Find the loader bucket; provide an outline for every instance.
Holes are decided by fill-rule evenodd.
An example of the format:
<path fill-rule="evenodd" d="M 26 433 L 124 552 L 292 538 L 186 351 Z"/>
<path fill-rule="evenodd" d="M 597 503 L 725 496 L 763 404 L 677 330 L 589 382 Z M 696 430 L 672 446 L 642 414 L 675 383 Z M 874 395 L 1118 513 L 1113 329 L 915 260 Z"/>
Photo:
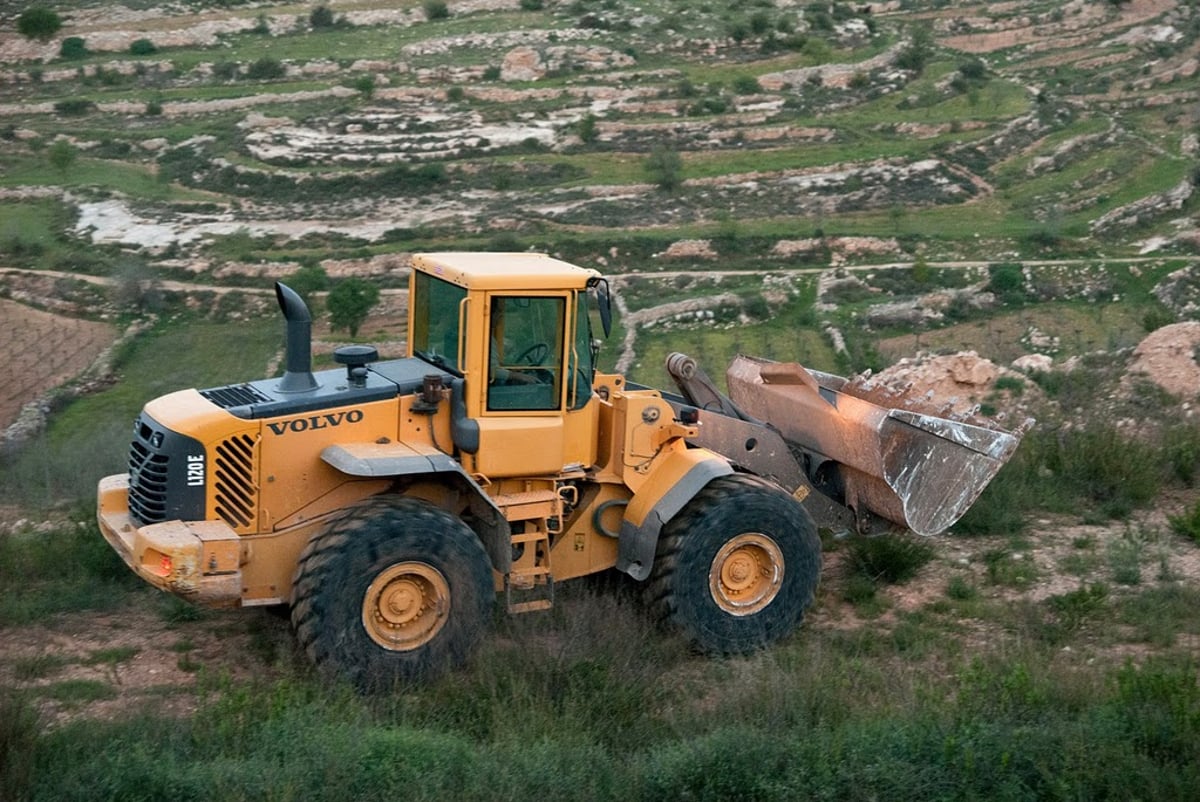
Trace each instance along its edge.
<path fill-rule="evenodd" d="M 922 535 L 943 533 L 963 515 L 1014 452 L 1024 431 L 1012 433 L 896 408 L 882 407 L 847 393 L 843 378 L 807 369 L 797 363 L 777 363 L 739 355 L 727 370 L 729 394 L 739 409 L 776 429 L 789 444 L 804 450 L 812 460 L 836 462 L 844 490 L 845 504 L 853 509 L 867 511 Z"/>

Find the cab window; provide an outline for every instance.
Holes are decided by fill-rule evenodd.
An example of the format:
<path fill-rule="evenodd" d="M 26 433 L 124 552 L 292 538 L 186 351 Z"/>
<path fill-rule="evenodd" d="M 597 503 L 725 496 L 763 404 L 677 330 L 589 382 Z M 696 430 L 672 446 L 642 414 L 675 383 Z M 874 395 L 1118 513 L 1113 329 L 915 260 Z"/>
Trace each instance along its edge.
<path fill-rule="evenodd" d="M 496 296 L 491 299 L 489 307 L 489 360 L 487 406 L 489 410 L 555 410 L 560 408 L 564 358 L 563 333 L 566 306 L 564 297 Z"/>
<path fill-rule="evenodd" d="M 466 367 L 458 364 L 460 335 L 459 328 L 460 317 L 459 312 L 460 304 L 467 294 L 463 288 L 421 272 L 417 272 L 415 278 L 412 341 L 412 354 L 436 365 L 461 374 Z"/>

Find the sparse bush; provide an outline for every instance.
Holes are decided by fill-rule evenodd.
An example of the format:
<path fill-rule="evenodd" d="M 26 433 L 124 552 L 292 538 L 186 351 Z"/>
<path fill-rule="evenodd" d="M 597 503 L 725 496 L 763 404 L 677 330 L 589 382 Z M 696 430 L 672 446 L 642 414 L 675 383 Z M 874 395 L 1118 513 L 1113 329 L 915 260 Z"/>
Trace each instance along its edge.
<path fill-rule="evenodd" d="M 975 585 L 960 575 L 955 575 L 949 580 L 945 591 L 948 598 L 958 601 L 970 601 L 979 597 L 979 590 Z"/>
<path fill-rule="evenodd" d="M 1046 601 L 1047 605 L 1057 614 L 1060 624 L 1066 631 L 1071 632 L 1078 630 L 1086 620 L 1103 611 L 1107 607 L 1108 589 L 1103 583 L 1094 583 L 1069 592 L 1049 597 Z"/>
<path fill-rule="evenodd" d="M 544 0 L 520 0 L 520 9 L 527 11 L 539 11 L 544 9 L 545 5 Z"/>
<path fill-rule="evenodd" d="M 1168 516 L 1168 522 L 1173 532 L 1200 545 L 1200 502 L 1196 502 L 1191 508 L 1180 515 Z"/>
<path fill-rule="evenodd" d="M 597 119 L 594 115 L 589 113 L 582 117 L 577 125 L 577 133 L 581 141 L 587 144 L 595 142 L 598 138 Z"/>
<path fill-rule="evenodd" d="M 1001 376 L 996 379 L 993 385 L 994 390 L 999 391 L 1007 391 L 1016 396 L 1020 396 L 1023 392 L 1025 388 L 1025 380 L 1016 376 Z"/>
<path fill-rule="evenodd" d="M 682 160 L 678 152 L 661 145 L 656 145 L 646 159 L 645 168 L 652 182 L 660 189 L 667 192 L 671 192 L 679 188 L 682 184 Z"/>
<path fill-rule="evenodd" d="M 50 9 L 42 7 L 35 7 L 24 10 L 19 16 L 17 22 L 17 31 L 26 38 L 46 41 L 53 37 L 62 27 L 62 21 L 58 14 Z"/>
<path fill-rule="evenodd" d="M 240 72 L 240 68 L 237 62 L 229 61 L 221 61 L 213 64 L 211 68 L 213 76 L 219 80 L 227 81 L 235 79 Z"/>
<path fill-rule="evenodd" d="M 78 150 L 67 138 L 60 138 L 55 140 L 47 150 L 47 160 L 52 167 L 64 175 L 75 162 L 78 156 Z"/>
<path fill-rule="evenodd" d="M 885 534 L 876 536 L 859 537 L 852 540 L 847 551 L 850 562 L 858 572 L 875 580 L 890 583 L 902 583 L 912 579 L 923 566 L 934 558 L 933 547 L 910 536 Z"/>
<path fill-rule="evenodd" d="M 1030 448 L 1047 480 L 1038 483 L 1042 506 L 1055 511 L 1079 511 L 1081 505 L 1105 518 L 1125 518 L 1137 507 L 1143 505 L 1156 496 L 1161 486 L 1164 471 L 1159 448 L 1149 443 L 1123 435 L 1113 427 L 1101 424 L 1087 429 L 1037 433 L 1027 436 L 1024 447 Z"/>
<path fill-rule="evenodd" d="M 24 692 L 8 687 L 0 688 L 0 798 L 8 800 L 23 799 L 32 780 L 35 769 L 34 758 L 42 725 L 38 708 Z"/>
<path fill-rule="evenodd" d="M 1168 309 L 1161 305 L 1155 305 L 1146 310 L 1141 321 L 1144 330 L 1149 333 L 1175 322 L 1175 315 Z"/>

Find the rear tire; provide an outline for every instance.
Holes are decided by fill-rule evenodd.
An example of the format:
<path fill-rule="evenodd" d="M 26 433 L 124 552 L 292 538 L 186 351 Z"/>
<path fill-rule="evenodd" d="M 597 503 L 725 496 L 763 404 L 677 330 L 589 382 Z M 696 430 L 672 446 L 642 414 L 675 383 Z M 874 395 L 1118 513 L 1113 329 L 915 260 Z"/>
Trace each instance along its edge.
<path fill-rule="evenodd" d="M 386 690 L 396 684 L 425 679 L 464 662 L 479 643 L 490 617 L 494 593 L 490 562 L 477 536 L 459 518 L 426 502 L 407 498 L 376 499 L 348 510 L 309 543 L 300 558 L 293 587 L 292 622 L 300 644 L 314 664 L 327 676 L 346 678 L 362 690 Z"/>
<path fill-rule="evenodd" d="M 653 612 L 682 632 L 700 650 L 712 653 L 746 653 L 775 642 L 793 632 L 812 602 L 820 574 L 822 554 L 814 523 L 801 505 L 780 488 L 755 476 L 739 474 L 713 480 L 662 530 L 647 594 Z"/>

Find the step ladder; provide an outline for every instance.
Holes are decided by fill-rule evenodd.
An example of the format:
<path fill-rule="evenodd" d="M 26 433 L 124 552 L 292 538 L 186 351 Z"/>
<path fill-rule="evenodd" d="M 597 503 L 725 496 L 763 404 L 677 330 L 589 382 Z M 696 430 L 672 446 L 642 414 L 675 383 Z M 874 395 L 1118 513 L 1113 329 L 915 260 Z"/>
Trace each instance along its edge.
<path fill-rule="evenodd" d="M 550 564 L 550 539 L 552 522 L 561 521 L 562 501 L 557 492 L 551 489 L 541 489 L 496 496 L 492 498 L 511 523 L 525 524 L 527 531 L 514 532 L 510 537 L 512 549 L 520 553 L 503 579 L 507 612 L 513 614 L 550 610 L 553 606 L 554 582 Z"/>

